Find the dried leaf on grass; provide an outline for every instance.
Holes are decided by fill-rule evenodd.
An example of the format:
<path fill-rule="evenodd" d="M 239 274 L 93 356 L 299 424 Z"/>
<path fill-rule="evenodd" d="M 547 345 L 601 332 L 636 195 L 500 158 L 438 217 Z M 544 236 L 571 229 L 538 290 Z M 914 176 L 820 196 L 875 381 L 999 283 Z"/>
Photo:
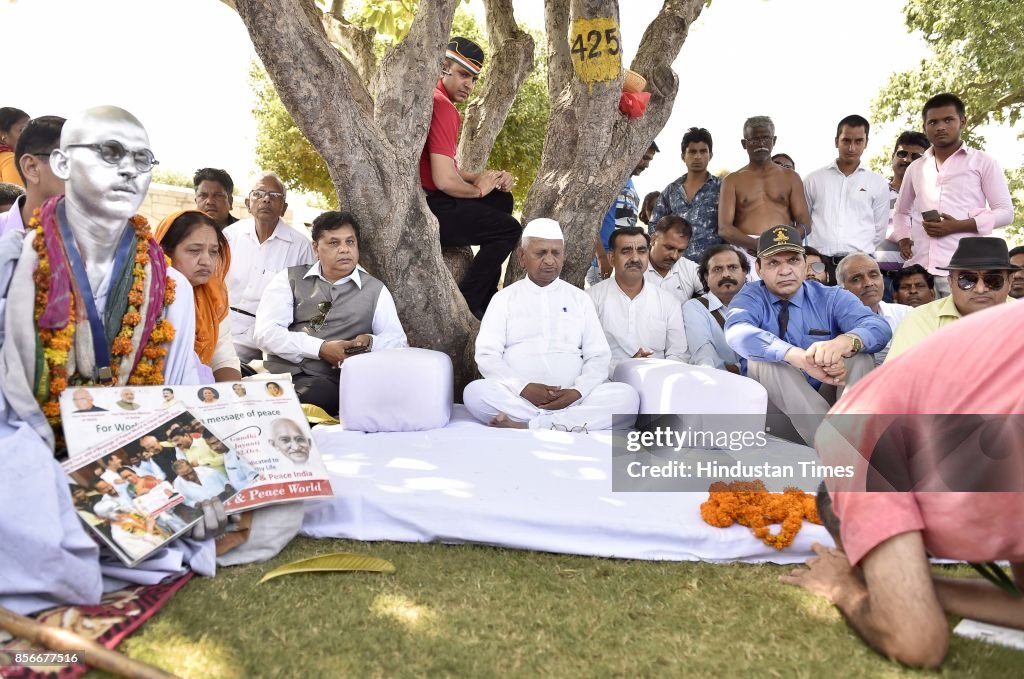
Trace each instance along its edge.
<path fill-rule="evenodd" d="M 264 575 L 259 584 L 280 576 L 297 573 L 340 571 L 362 571 L 386 573 L 391 573 L 395 571 L 395 566 L 389 561 L 376 557 L 352 553 L 340 552 L 300 560 L 279 567 Z"/>

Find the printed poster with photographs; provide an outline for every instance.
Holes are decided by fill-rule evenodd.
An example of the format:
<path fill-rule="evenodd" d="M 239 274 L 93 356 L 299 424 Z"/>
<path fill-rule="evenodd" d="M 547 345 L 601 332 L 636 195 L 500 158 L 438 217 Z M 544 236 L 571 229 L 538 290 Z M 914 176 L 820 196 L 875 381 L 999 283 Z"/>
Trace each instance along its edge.
<path fill-rule="evenodd" d="M 65 390 L 60 402 L 69 455 L 64 467 L 70 478 L 73 498 L 79 514 L 127 565 L 134 565 L 173 538 L 185 533 L 202 515 L 197 505 L 207 498 L 220 497 L 228 515 L 276 503 L 333 496 L 332 487 L 291 383 L 254 381 L 201 386 L 85 387 Z"/>

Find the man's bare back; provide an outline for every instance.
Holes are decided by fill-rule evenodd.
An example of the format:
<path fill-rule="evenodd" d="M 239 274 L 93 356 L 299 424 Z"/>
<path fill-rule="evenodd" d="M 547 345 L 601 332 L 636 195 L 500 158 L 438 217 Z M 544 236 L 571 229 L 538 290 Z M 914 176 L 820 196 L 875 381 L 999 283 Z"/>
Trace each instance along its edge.
<path fill-rule="evenodd" d="M 801 180 L 796 172 L 769 162 L 765 164 L 751 163 L 725 177 L 722 184 L 719 211 L 719 235 L 728 242 L 748 250 L 752 248 L 757 236 L 771 227 L 780 224 L 793 224 L 803 227 L 805 231 L 810 220 Z"/>

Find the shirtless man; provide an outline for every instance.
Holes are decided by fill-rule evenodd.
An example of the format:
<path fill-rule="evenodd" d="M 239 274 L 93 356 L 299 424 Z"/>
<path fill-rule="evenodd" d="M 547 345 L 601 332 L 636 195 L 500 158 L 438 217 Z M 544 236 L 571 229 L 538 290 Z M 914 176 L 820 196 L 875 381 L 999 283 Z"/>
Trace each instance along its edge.
<path fill-rule="evenodd" d="M 742 168 L 726 176 L 722 183 L 719 208 L 719 235 L 726 241 L 751 253 L 756 246 L 757 237 L 769 228 L 779 224 L 795 225 L 806 235 L 809 231 L 811 222 L 801 180 L 797 173 L 772 162 L 771 153 L 776 141 L 774 124 L 768 116 L 754 116 L 744 123 L 742 146 L 747 152 L 750 162 Z"/>

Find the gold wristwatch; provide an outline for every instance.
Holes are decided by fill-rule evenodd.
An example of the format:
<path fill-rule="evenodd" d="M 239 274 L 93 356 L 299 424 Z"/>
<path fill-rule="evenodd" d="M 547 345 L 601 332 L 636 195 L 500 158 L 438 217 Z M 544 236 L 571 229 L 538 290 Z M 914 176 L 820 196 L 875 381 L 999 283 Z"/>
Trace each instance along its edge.
<path fill-rule="evenodd" d="M 856 334 L 852 333 L 843 333 L 843 337 L 844 336 L 851 338 L 853 345 L 851 353 L 845 356 L 852 356 L 856 354 L 861 352 L 863 348 L 863 342 Z"/>

